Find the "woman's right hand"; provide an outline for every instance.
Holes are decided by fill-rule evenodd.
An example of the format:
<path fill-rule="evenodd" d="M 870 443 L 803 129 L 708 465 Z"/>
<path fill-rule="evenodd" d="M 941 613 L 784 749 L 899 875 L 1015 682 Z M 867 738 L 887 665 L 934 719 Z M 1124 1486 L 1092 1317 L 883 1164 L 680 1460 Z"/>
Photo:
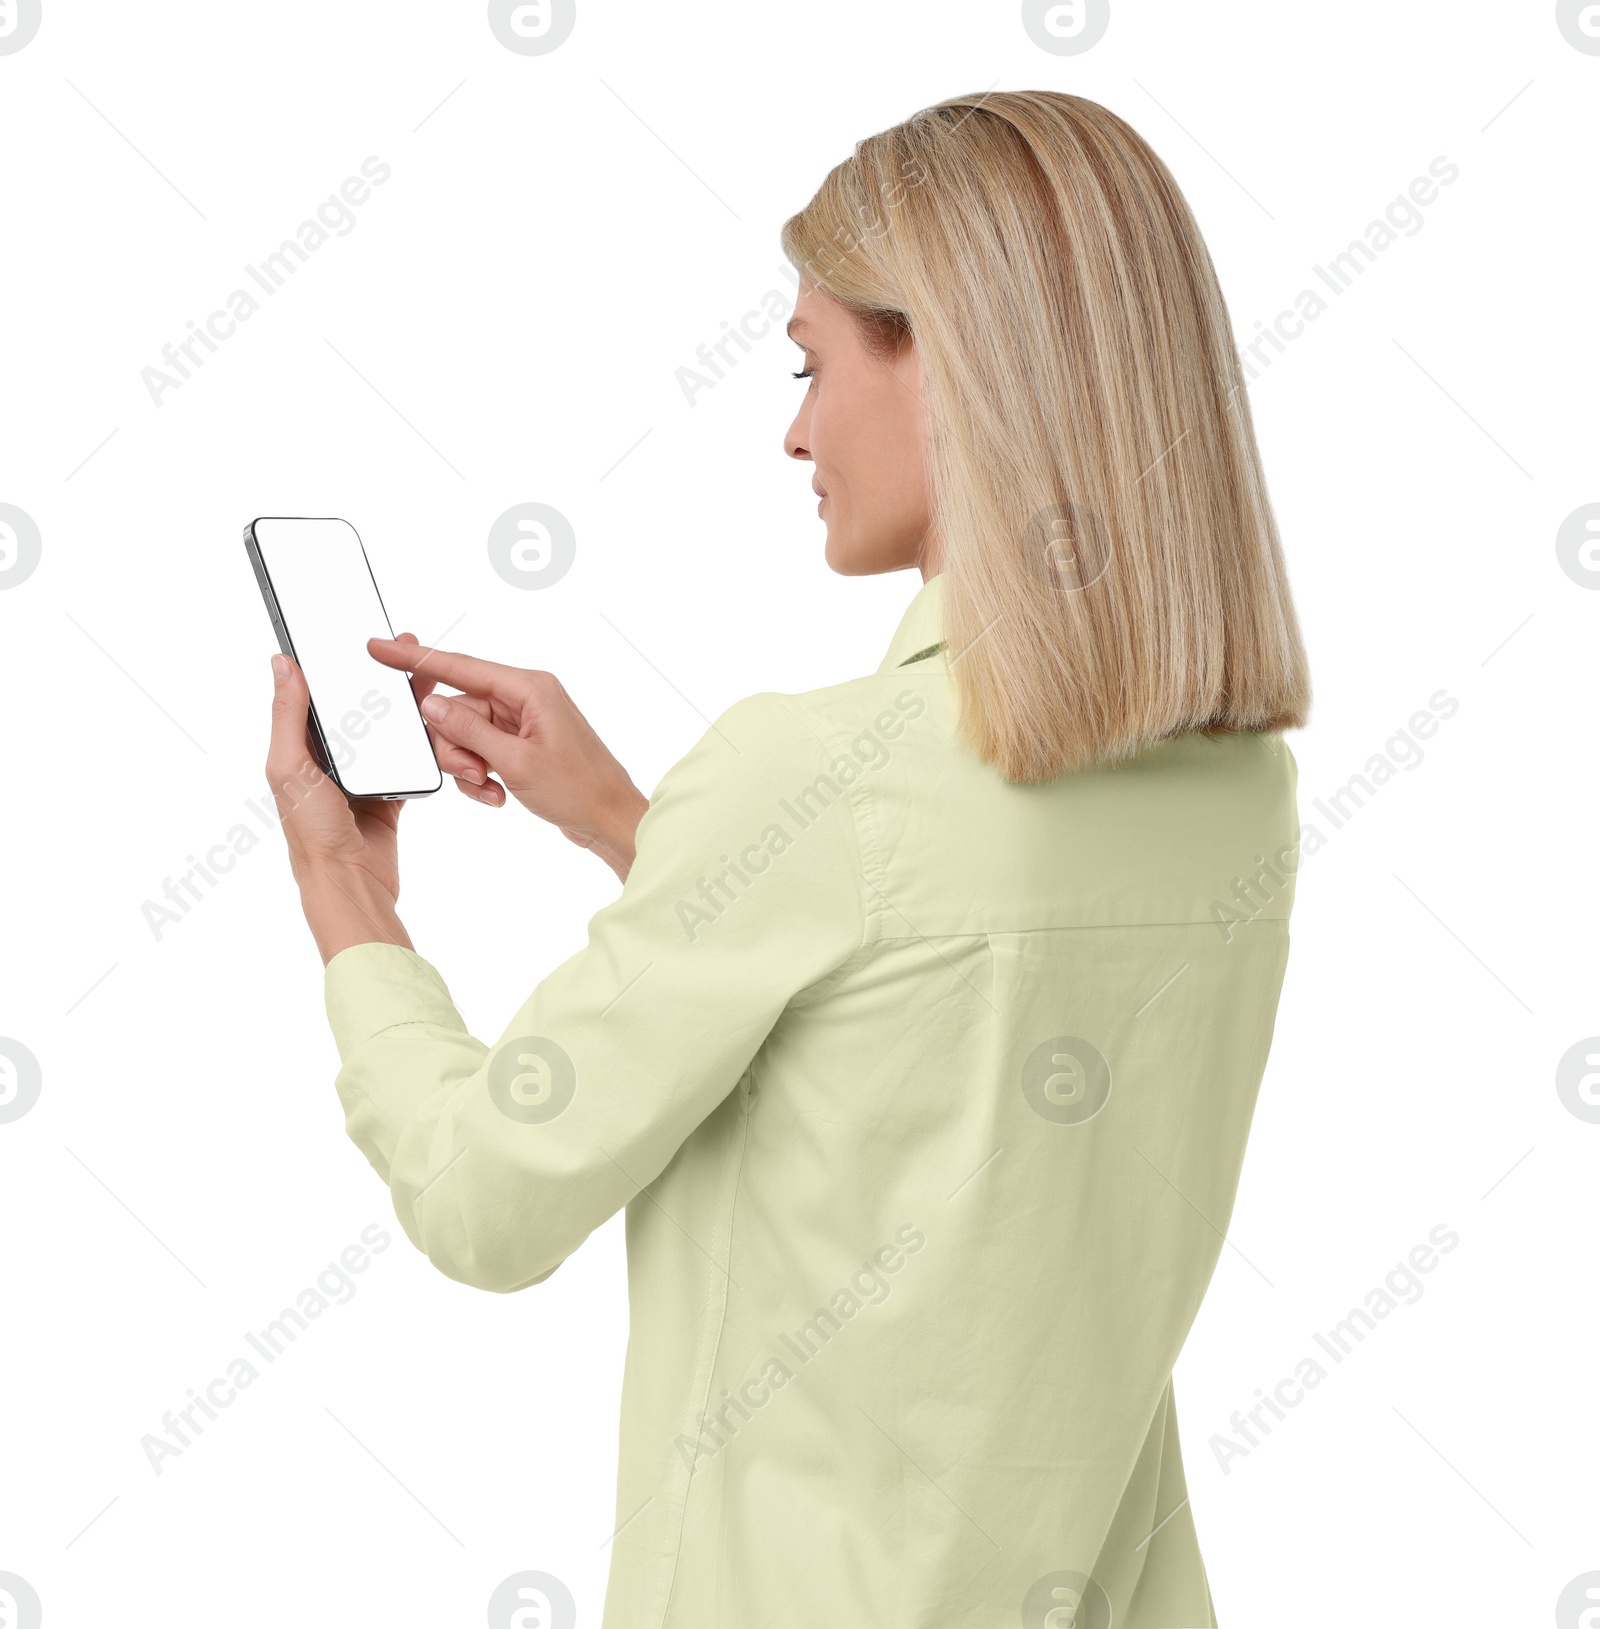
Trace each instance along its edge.
<path fill-rule="evenodd" d="M 494 808 L 502 805 L 507 791 L 538 817 L 556 825 L 569 840 L 600 855 L 623 880 L 634 862 L 634 833 L 648 803 L 551 673 L 513 668 L 463 655 L 425 649 L 408 633 L 397 640 L 370 639 L 368 652 L 382 664 L 410 673 L 441 767 L 470 796 Z M 447 698 L 433 693 L 440 682 L 463 692 Z"/>

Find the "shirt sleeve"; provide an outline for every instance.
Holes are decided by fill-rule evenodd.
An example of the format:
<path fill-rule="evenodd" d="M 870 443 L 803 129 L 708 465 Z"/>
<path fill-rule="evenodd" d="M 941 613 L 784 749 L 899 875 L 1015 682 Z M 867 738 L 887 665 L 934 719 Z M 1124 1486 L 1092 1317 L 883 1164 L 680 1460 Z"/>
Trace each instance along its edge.
<path fill-rule="evenodd" d="M 491 1047 L 470 1035 L 439 973 L 413 950 L 373 942 L 335 954 L 324 972 L 327 1009 L 342 1065 L 336 1083 L 350 1135 L 389 1187 L 406 1236 L 447 1276 L 485 1290 L 512 1291 L 544 1279 L 598 1226 L 659 1175 L 682 1143 L 735 1087 L 790 998 L 840 966 L 859 949 L 866 931 L 856 817 L 820 732 L 784 698 L 757 695 L 731 708 L 662 780 L 638 828 L 636 860 L 619 897 L 591 919 L 587 946 L 540 982 Z"/>

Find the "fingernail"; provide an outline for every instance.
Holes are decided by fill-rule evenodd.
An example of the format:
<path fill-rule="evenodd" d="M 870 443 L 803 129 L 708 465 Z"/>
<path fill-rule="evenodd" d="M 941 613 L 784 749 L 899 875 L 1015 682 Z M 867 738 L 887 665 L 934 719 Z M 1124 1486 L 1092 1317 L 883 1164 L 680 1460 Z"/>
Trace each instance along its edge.
<path fill-rule="evenodd" d="M 484 778 L 481 773 L 470 767 L 461 771 L 462 777 L 475 786 L 480 786 L 484 784 Z"/>
<path fill-rule="evenodd" d="M 282 654 L 276 654 L 271 659 L 275 685 L 280 686 L 287 681 L 289 671 L 287 660 Z"/>
<path fill-rule="evenodd" d="M 446 705 L 443 699 L 436 696 L 428 696 L 420 704 L 423 715 L 433 722 L 441 722 L 446 712 Z"/>

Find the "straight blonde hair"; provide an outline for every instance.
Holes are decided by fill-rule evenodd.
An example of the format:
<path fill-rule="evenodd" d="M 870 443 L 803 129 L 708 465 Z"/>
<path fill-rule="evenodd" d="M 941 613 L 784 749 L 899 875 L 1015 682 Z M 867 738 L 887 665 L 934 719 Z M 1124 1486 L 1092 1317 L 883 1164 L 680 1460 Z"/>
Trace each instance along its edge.
<path fill-rule="evenodd" d="M 1309 677 L 1226 305 L 1198 226 L 1168 169 L 1133 128 L 1092 100 L 1036 90 L 955 97 L 861 142 L 782 231 L 784 252 L 801 275 L 854 311 L 880 355 L 915 340 L 929 421 L 931 501 L 942 557 L 945 646 L 959 694 L 962 740 L 1012 782 L 1032 782 L 1127 758 L 1176 733 L 1275 731 L 1305 723 Z"/>

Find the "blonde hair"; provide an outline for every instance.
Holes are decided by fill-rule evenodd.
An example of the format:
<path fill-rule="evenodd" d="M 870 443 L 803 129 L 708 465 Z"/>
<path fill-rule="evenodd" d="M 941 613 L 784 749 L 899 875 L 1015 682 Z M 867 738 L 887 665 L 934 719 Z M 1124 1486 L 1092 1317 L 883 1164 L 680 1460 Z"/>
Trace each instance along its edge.
<path fill-rule="evenodd" d="M 854 311 L 880 353 L 915 339 L 929 421 L 931 498 L 942 555 L 946 655 L 959 692 L 962 739 L 1011 781 L 1030 782 L 1121 759 L 1179 732 L 1273 731 L 1303 725 L 1310 697 L 1308 673 L 1227 310 L 1200 230 L 1170 173 L 1142 138 L 1109 110 L 1080 97 L 1037 91 L 955 97 L 861 142 L 782 231 L 783 250 L 801 275 Z"/>

